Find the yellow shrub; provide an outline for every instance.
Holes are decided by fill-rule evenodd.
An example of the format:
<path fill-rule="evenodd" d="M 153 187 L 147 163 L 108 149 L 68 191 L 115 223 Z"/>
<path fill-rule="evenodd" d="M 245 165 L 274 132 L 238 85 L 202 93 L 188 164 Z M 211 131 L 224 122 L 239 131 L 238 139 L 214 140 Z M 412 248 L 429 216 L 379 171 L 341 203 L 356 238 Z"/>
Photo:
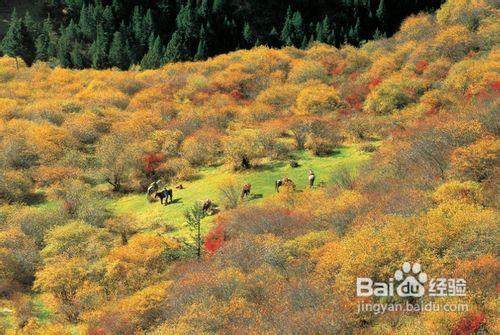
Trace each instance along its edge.
<path fill-rule="evenodd" d="M 296 115 L 323 115 L 329 113 L 333 113 L 340 105 L 340 97 L 338 91 L 332 87 L 322 83 L 311 83 L 310 85 L 301 90 L 297 97 L 296 105 L 294 110 Z"/>

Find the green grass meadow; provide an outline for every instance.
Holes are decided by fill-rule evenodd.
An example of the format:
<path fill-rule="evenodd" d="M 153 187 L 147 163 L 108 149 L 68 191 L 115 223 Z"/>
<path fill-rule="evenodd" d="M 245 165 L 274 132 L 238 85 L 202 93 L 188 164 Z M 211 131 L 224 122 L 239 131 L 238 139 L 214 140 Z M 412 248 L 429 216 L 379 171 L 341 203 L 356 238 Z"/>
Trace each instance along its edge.
<path fill-rule="evenodd" d="M 177 237 L 184 236 L 188 232 L 184 224 L 184 212 L 196 202 L 209 198 L 220 205 L 220 186 L 233 181 L 237 186 L 249 181 L 252 185 L 252 193 L 249 202 L 257 204 L 274 194 L 274 181 L 286 175 L 295 182 L 298 191 L 308 187 L 307 173 L 310 168 L 315 172 L 317 185 L 323 182 L 329 184 L 335 171 L 341 168 L 346 168 L 354 172 L 359 167 L 369 158 L 369 154 L 358 150 L 355 146 L 341 147 L 336 153 L 328 156 L 317 157 L 305 151 L 296 152 L 294 156 L 300 166 L 296 168 L 291 168 L 288 162 L 274 162 L 264 163 L 253 169 L 241 172 L 234 172 L 225 166 L 200 169 L 193 181 L 182 183 L 185 189 L 181 190 L 174 189 L 174 202 L 163 207 L 159 202 L 149 202 L 144 194 L 132 194 L 121 197 L 110 202 L 109 208 L 116 214 L 130 214 L 135 216 L 143 227 L 168 225 L 171 230 L 169 234 Z M 210 216 L 205 220 L 204 231 L 208 230 L 212 221 Z"/>

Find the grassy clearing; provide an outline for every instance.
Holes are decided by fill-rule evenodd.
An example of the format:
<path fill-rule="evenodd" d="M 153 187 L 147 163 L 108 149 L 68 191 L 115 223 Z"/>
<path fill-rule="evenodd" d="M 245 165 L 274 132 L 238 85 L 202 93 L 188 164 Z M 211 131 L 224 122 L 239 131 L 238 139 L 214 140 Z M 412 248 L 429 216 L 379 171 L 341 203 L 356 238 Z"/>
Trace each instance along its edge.
<path fill-rule="evenodd" d="M 295 153 L 295 158 L 301 166 L 292 169 L 287 162 L 271 162 L 249 171 L 235 173 L 224 166 L 213 168 L 208 168 L 200 170 L 195 180 L 183 183 L 185 190 L 174 190 L 174 203 L 162 207 L 159 202 L 149 203 L 144 194 L 127 195 L 111 202 L 109 206 L 112 211 L 117 214 L 127 213 L 136 216 L 145 228 L 158 224 L 162 226 L 168 224 L 173 230 L 169 233 L 173 236 L 185 236 L 188 232 L 183 224 L 184 220 L 183 214 L 185 210 L 198 201 L 208 198 L 216 202 L 220 201 L 220 194 L 219 187 L 231 180 L 241 186 L 246 181 L 252 184 L 252 193 L 255 197 L 249 202 L 258 203 L 275 193 L 274 186 L 274 181 L 284 176 L 291 178 L 297 186 L 298 191 L 308 187 L 307 170 L 312 169 L 316 175 L 316 183 L 324 182 L 330 184 L 334 171 L 345 167 L 352 171 L 354 171 L 369 158 L 369 154 L 359 151 L 355 146 L 341 147 L 338 152 L 329 156 L 321 157 L 316 157 L 305 151 Z M 204 230 L 208 230 L 212 221 L 210 217 L 206 219 Z"/>

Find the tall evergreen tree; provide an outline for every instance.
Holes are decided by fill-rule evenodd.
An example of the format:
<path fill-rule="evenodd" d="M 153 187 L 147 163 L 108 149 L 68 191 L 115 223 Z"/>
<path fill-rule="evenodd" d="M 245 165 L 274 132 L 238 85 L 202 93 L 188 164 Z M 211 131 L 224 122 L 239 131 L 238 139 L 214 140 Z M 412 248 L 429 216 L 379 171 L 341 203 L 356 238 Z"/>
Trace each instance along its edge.
<path fill-rule="evenodd" d="M 198 7 L 197 12 L 198 16 L 204 19 L 206 19 L 209 17 L 210 13 L 209 3 L 208 0 L 202 0 L 199 6 Z"/>
<path fill-rule="evenodd" d="M 279 47 L 280 45 L 280 37 L 275 27 L 273 26 L 270 32 L 269 31 L 268 40 L 269 46 L 274 47 Z"/>
<path fill-rule="evenodd" d="M 300 45 L 305 35 L 303 19 L 302 16 L 299 11 L 296 11 L 293 15 L 291 20 L 293 29 L 292 40 L 293 41 L 295 45 Z"/>
<path fill-rule="evenodd" d="M 203 60 L 207 58 L 208 56 L 207 36 L 205 28 L 204 28 L 202 24 L 200 31 L 200 34 L 198 46 L 197 51 L 194 58 L 196 60 Z"/>
<path fill-rule="evenodd" d="M 189 51 L 186 49 L 182 34 L 177 31 L 175 31 L 166 47 L 164 60 L 167 62 L 175 62 L 182 61 L 188 59 L 189 55 Z"/>
<path fill-rule="evenodd" d="M 328 15 L 327 14 L 321 24 L 322 30 L 322 35 L 323 33 L 322 40 L 323 38 L 322 42 L 328 42 L 328 37 L 331 32 L 331 28 L 332 29 Z"/>
<path fill-rule="evenodd" d="M 60 30 L 60 36 L 57 47 L 57 58 L 61 66 L 66 67 L 72 67 L 71 54 L 74 39 L 76 39 L 77 31 L 75 23 L 71 20 L 69 25 L 65 29 L 63 26 Z"/>
<path fill-rule="evenodd" d="M 107 67 L 107 42 L 105 34 L 103 29 L 100 24 L 97 28 L 96 38 L 92 44 L 90 48 L 91 56 L 91 63 L 93 68 L 98 69 L 103 69 Z"/>
<path fill-rule="evenodd" d="M 93 18 L 90 7 L 84 4 L 80 12 L 80 15 L 78 23 L 81 34 L 85 37 L 87 41 L 92 41 L 95 37 L 95 29 L 96 23 Z"/>
<path fill-rule="evenodd" d="M 78 43 L 73 43 L 72 49 L 70 53 L 70 57 L 72 65 L 72 67 L 78 69 L 82 69 L 86 67 L 87 66 L 87 62 L 85 56 L 84 57 L 83 47 L 80 43 L 76 42 Z"/>
<path fill-rule="evenodd" d="M 293 32 L 292 21 L 292 10 L 290 5 L 287 10 L 283 27 L 281 33 L 280 37 L 284 44 L 287 45 L 291 45 L 291 41 Z M 290 42 L 290 44 L 288 43 L 286 42 Z"/>
<path fill-rule="evenodd" d="M 162 64 L 163 55 L 162 48 L 161 40 L 160 40 L 159 36 L 157 36 L 148 51 L 144 56 L 140 64 L 142 69 L 152 69 L 160 67 Z"/>
<path fill-rule="evenodd" d="M 51 58 L 55 56 L 57 47 L 56 42 L 56 37 L 50 17 L 46 17 L 48 18 L 44 20 L 40 33 L 36 39 L 35 43 L 36 55 L 36 60 L 47 61 Z"/>
<path fill-rule="evenodd" d="M 253 46 L 255 42 L 255 38 L 253 34 L 252 30 L 248 22 L 245 22 L 242 34 L 243 36 L 243 38 L 246 44 L 246 46 Z"/>
<path fill-rule="evenodd" d="M 214 0 L 212 7 L 212 13 L 217 14 L 221 14 L 224 12 L 225 8 L 225 0 Z"/>
<path fill-rule="evenodd" d="M 123 70 L 125 70 L 129 67 L 127 51 L 126 46 L 124 40 L 120 31 L 116 31 L 113 35 L 113 39 L 110 46 L 109 54 L 108 58 L 110 66 L 115 66 Z"/>
<path fill-rule="evenodd" d="M 111 6 L 106 6 L 103 12 L 102 17 L 103 22 L 102 23 L 103 29 L 106 36 L 106 38 L 111 39 L 115 29 L 115 25 L 114 21 L 115 21 L 113 13 Z"/>
<path fill-rule="evenodd" d="M 388 14 L 385 0 L 380 0 L 380 2 L 376 12 L 376 16 L 378 19 L 382 27 L 386 28 L 387 26 L 388 28 Z"/>
<path fill-rule="evenodd" d="M 1 45 L 3 53 L 16 59 L 16 68 L 19 68 L 18 57 L 19 57 L 29 66 L 31 65 L 35 57 L 35 51 L 34 42 L 22 20 L 23 19 L 18 18 L 16 10 L 14 9 L 11 15 L 8 29 L 2 41 Z"/>

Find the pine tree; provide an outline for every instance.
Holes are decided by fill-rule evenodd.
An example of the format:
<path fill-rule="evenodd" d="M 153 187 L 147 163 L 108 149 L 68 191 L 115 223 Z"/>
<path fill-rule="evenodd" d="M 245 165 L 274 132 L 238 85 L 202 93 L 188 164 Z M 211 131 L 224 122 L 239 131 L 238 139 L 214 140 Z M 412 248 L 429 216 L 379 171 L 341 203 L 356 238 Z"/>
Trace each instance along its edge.
<path fill-rule="evenodd" d="M 76 38 L 76 26 L 72 19 L 69 24 L 66 28 L 61 27 L 60 32 L 60 37 L 58 42 L 57 51 L 57 57 L 59 62 L 62 67 L 72 67 L 71 54 L 73 42 Z"/>
<path fill-rule="evenodd" d="M 40 33 L 36 39 L 35 43 L 36 55 L 36 60 L 47 61 L 51 58 L 55 56 L 56 52 L 56 37 L 53 28 L 52 22 L 49 17 L 44 20 Z"/>
<path fill-rule="evenodd" d="M 330 33 L 332 29 L 329 18 L 327 14 L 322 22 L 322 29 L 323 37 L 322 35 L 323 42 L 327 42 L 328 38 L 328 36 Z"/>
<path fill-rule="evenodd" d="M 70 57 L 72 65 L 72 67 L 78 69 L 82 69 L 86 67 L 87 65 L 83 52 L 83 48 L 81 44 L 79 43 L 74 43 L 72 49 L 70 53 Z"/>
<path fill-rule="evenodd" d="M 123 70 L 127 69 L 129 65 L 128 63 L 127 52 L 124 40 L 120 31 L 116 31 L 113 35 L 113 39 L 110 47 L 108 59 L 111 66 L 115 66 Z"/>
<path fill-rule="evenodd" d="M 194 58 L 196 60 L 205 60 L 208 56 L 207 37 L 205 29 L 202 24 L 200 31 L 200 36 L 197 51 Z"/>
<path fill-rule="evenodd" d="M 92 67 L 96 69 L 103 69 L 107 67 L 107 42 L 102 26 L 98 26 L 97 29 L 96 39 L 95 39 L 90 48 L 91 60 Z"/>
<path fill-rule="evenodd" d="M 34 21 L 29 11 L 26 11 L 25 15 L 24 20 L 23 22 L 28 32 L 34 40 L 39 34 L 39 28 L 38 24 Z"/>
<path fill-rule="evenodd" d="M 299 44 L 303 39 L 305 35 L 304 29 L 304 25 L 302 17 L 299 11 L 297 11 L 293 14 L 292 21 L 292 25 L 293 29 L 292 40 L 294 43 L 294 45 L 301 45 Z"/>
<path fill-rule="evenodd" d="M 268 42 L 271 47 L 279 47 L 280 45 L 280 37 L 275 27 L 273 26 L 268 36 Z"/>
<path fill-rule="evenodd" d="M 164 56 L 166 62 L 175 62 L 182 61 L 188 59 L 189 52 L 186 48 L 182 35 L 179 31 L 175 31 L 172 36 L 168 44 L 167 45 L 165 53 L 165 58 Z"/>
<path fill-rule="evenodd" d="M 245 22 L 242 34 L 243 34 L 243 38 L 247 46 L 251 46 L 254 45 L 255 41 L 255 39 L 253 33 L 249 24 L 247 23 L 249 22 Z"/>
<path fill-rule="evenodd" d="M 91 13 L 91 8 L 87 6 L 84 4 L 80 12 L 80 15 L 78 23 L 80 30 L 80 31 L 87 41 L 91 41 L 94 39 L 95 35 L 95 24 L 93 17 Z"/>
<path fill-rule="evenodd" d="M 148 39 L 151 33 L 145 30 L 145 20 L 141 10 L 139 6 L 135 6 L 133 11 L 131 25 L 131 29 L 133 37 L 135 43 L 134 43 L 137 47 L 135 50 L 136 56 L 135 60 L 141 59 L 147 47 L 148 43 Z"/>
<path fill-rule="evenodd" d="M 212 13 L 217 14 L 221 14 L 224 12 L 225 6 L 225 0 L 214 0 L 212 8 Z"/>
<path fill-rule="evenodd" d="M 380 0 L 380 2 L 378 8 L 376 12 L 376 16 L 378 19 L 380 23 L 384 28 L 388 26 L 388 15 L 385 0 Z"/>
<path fill-rule="evenodd" d="M 111 6 L 106 6 L 103 12 L 102 17 L 103 21 L 102 23 L 103 29 L 107 39 L 111 39 L 112 36 L 115 29 L 114 19 L 113 12 L 111 8 Z"/>
<path fill-rule="evenodd" d="M 319 22 L 317 22 L 315 31 L 316 35 L 316 40 L 320 42 L 325 42 L 324 34 L 323 31 L 323 27 L 321 23 Z"/>
<path fill-rule="evenodd" d="M 16 9 L 14 9 L 11 16 L 8 29 L 1 43 L 2 51 L 7 55 L 15 58 L 16 64 L 16 68 L 19 68 L 18 57 L 22 58 L 27 65 L 30 66 L 35 58 L 35 51 L 34 42 L 21 19 L 17 17 Z"/>
<path fill-rule="evenodd" d="M 198 16 L 205 19 L 209 17 L 210 13 L 209 5 L 208 0 L 202 0 L 202 1 L 198 8 L 197 12 Z"/>
<path fill-rule="evenodd" d="M 306 36 L 304 36 L 301 43 L 300 48 L 302 49 L 306 49 L 308 46 L 308 40 Z"/>
<path fill-rule="evenodd" d="M 336 45 L 337 43 L 336 44 L 335 28 L 336 27 L 332 26 L 330 34 L 327 36 L 327 40 L 326 42 L 331 45 Z"/>
<path fill-rule="evenodd" d="M 350 28 L 348 35 L 349 41 L 357 45 L 361 40 L 361 34 L 360 30 L 361 30 L 359 17 L 358 16 L 356 23 L 353 27 Z"/>
<path fill-rule="evenodd" d="M 373 39 L 376 40 L 378 40 L 386 37 L 386 33 L 383 33 L 377 28 L 374 33 L 373 35 Z"/>
<path fill-rule="evenodd" d="M 144 56 L 140 64 L 142 69 L 154 69 L 159 67 L 162 65 L 162 61 L 163 55 L 161 41 L 158 35 L 154 40 L 153 44 L 152 45 Z"/>
<path fill-rule="evenodd" d="M 148 9 L 144 18 L 143 25 L 144 34 L 147 36 L 154 34 L 154 23 L 152 15 L 151 9 Z"/>
<path fill-rule="evenodd" d="M 194 37 L 197 32 L 196 29 L 196 14 L 189 0 L 186 5 L 181 8 L 176 18 L 176 24 L 177 30 L 183 34 L 186 39 L 190 39 L 190 38 Z"/>
<path fill-rule="evenodd" d="M 290 6 L 289 6 L 285 17 L 285 21 L 281 33 L 280 37 L 284 44 L 287 45 L 291 45 L 291 40 L 293 32 L 292 21 L 292 10 Z M 290 44 L 287 43 L 290 42 Z"/>

